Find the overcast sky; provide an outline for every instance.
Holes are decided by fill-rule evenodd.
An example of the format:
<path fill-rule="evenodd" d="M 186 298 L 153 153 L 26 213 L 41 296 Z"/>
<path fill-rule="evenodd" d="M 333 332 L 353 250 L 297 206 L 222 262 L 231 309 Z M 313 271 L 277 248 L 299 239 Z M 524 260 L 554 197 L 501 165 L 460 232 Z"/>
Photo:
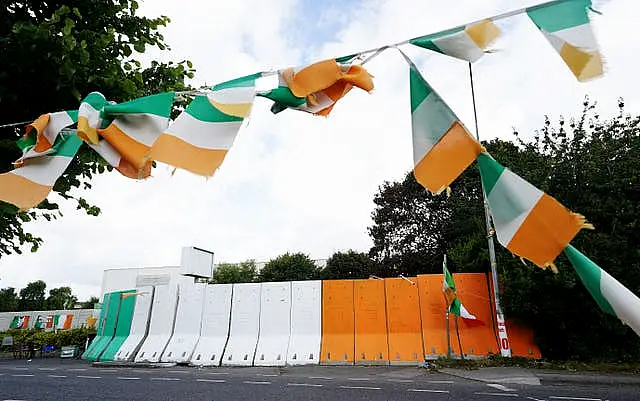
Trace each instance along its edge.
<path fill-rule="evenodd" d="M 70 285 L 81 299 L 99 294 L 103 270 L 109 268 L 178 265 L 182 246 L 194 245 L 214 251 L 216 261 L 267 260 L 286 252 L 303 252 L 322 260 L 337 251 L 351 249 L 367 251 L 372 243 L 367 234 L 374 195 L 382 181 L 400 179 L 412 166 L 408 68 L 398 52 L 387 51 L 366 66 L 374 76 L 375 90 L 370 94 L 356 89 L 339 102 L 328 119 L 290 110 L 272 116 L 267 99 L 257 99 L 248 125 L 242 130 L 219 171 L 209 180 L 180 170 L 172 177 L 170 168 L 162 164 L 146 182 L 136 182 L 114 172 L 95 178 L 92 190 L 77 193 L 102 207 L 99 217 L 86 216 L 69 206 L 63 207 L 65 217 L 55 222 L 38 221 L 26 227 L 46 241 L 37 253 L 3 257 L 0 261 L 0 287 L 23 287 L 27 282 L 42 279 L 51 287 Z M 167 15 L 173 20 L 164 33 L 172 52 L 154 52 L 144 57 L 192 61 L 197 70 L 193 85 L 213 84 L 249 73 L 317 61 L 422 35 L 539 2 L 508 0 L 269 0 L 204 1 L 146 0 L 140 10 L 148 16 Z M 640 59 L 640 44 L 635 35 L 640 7 L 638 0 L 594 1 L 594 7 L 604 14 L 591 17 L 606 64 L 606 76 L 590 83 L 578 83 L 563 62 L 525 15 L 508 20 L 502 39 L 492 47 L 497 51 L 474 64 L 481 139 L 510 138 L 513 127 L 528 135 L 541 126 L 545 113 L 553 117 L 578 115 L 585 93 L 599 101 L 602 116 L 609 117 L 616 113 L 617 98 L 623 96 L 630 112 L 640 111 L 637 71 Z M 406 48 L 425 76 L 469 128 L 474 127 L 466 63 L 412 47 Z"/>

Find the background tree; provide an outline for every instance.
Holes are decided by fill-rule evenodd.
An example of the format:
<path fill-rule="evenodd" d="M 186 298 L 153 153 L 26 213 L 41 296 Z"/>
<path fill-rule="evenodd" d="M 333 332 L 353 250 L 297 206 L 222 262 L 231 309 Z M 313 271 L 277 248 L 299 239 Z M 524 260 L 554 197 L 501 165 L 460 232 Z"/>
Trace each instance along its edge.
<path fill-rule="evenodd" d="M 169 22 L 169 17 L 148 18 L 137 15 L 138 0 L 53 0 L 44 2 L 33 0 L 8 0 L 0 16 L 0 125 L 31 120 L 47 112 L 77 109 L 82 97 L 93 91 L 100 91 L 110 100 L 120 102 L 159 92 L 185 89 L 184 79 L 193 75 L 190 62 L 168 63 L 151 62 L 150 66 L 144 68 L 134 54 L 144 52 L 147 46 L 168 49 L 163 37 L 157 30 Z M 0 256 L 14 252 L 20 253 L 23 246 L 29 246 L 35 252 L 43 240 L 23 230 L 23 223 L 39 217 L 49 220 L 60 215 L 56 204 L 45 200 L 38 208 L 22 213 L 13 206 L 0 202 Z M 93 174 L 111 171 L 95 152 L 84 145 L 70 166 L 54 187 L 54 191 L 66 199 L 75 199 L 78 208 L 91 215 L 97 215 L 101 210 L 71 193 L 73 188 L 89 189 Z M 23 132 L 24 126 L 0 128 L 0 172 L 8 171 L 20 154 L 15 142 Z"/>
<path fill-rule="evenodd" d="M 80 303 L 80 308 L 83 309 L 93 309 L 95 304 L 100 302 L 99 298 L 94 296 L 91 296 L 87 301 L 81 302 Z"/>
<path fill-rule="evenodd" d="M 10 312 L 17 311 L 19 307 L 19 299 L 18 295 L 15 290 L 15 288 L 9 287 L 0 289 L 0 312 Z"/>
<path fill-rule="evenodd" d="M 46 309 L 45 298 L 46 283 L 41 280 L 28 283 L 26 287 L 20 290 L 19 307 L 19 311 L 33 311 L 44 310 Z"/>
<path fill-rule="evenodd" d="M 593 105 L 586 100 L 583 113 L 579 118 L 570 120 L 561 119 L 555 125 L 546 117 L 543 128 L 526 141 L 516 133 L 514 142 L 495 140 L 483 145 L 501 163 L 569 208 L 586 216 L 596 227 L 595 231 L 582 231 L 572 243 L 636 294 L 640 295 L 640 159 L 640 117 L 626 115 L 621 111 L 619 116 L 607 121 L 601 121 Z M 418 185 L 411 173 L 401 182 L 385 183 L 375 197 L 374 223 L 369 231 L 374 243 L 370 254 L 381 262 L 387 261 L 396 271 L 407 274 L 440 272 L 442 253 L 446 251 L 450 258 L 450 269 L 456 272 L 487 272 L 489 268 L 486 234 L 479 173 L 475 163 L 454 182 L 450 199 L 444 195 L 433 197 Z M 536 336 L 536 341 L 545 357 L 558 359 L 633 360 L 640 358 L 640 344 L 636 335 L 616 318 L 602 313 L 562 254 L 555 262 L 561 272 L 556 274 L 522 263 L 496 242 L 496 247 L 503 305 L 507 316 L 533 328 Z"/>
<path fill-rule="evenodd" d="M 54 310 L 73 309 L 77 301 L 77 297 L 72 294 L 72 289 L 69 287 L 60 287 L 49 290 L 49 295 L 46 300 L 46 306 L 47 310 Z"/>
<path fill-rule="evenodd" d="M 254 260 L 249 260 L 239 264 L 223 263 L 219 264 L 213 273 L 213 277 L 212 282 L 217 284 L 230 283 L 248 283 L 256 281 L 257 273 L 256 265 Z"/>
<path fill-rule="evenodd" d="M 287 253 L 269 261 L 259 273 L 259 277 L 260 281 L 284 281 L 309 280 L 318 279 L 319 275 L 319 269 L 309 257 L 309 256 L 302 253 L 297 253 L 293 254 Z"/>
<path fill-rule="evenodd" d="M 321 271 L 320 275 L 322 279 L 363 279 L 368 278 L 371 274 L 379 275 L 379 267 L 374 261 L 369 258 L 368 254 L 350 250 L 346 252 L 336 252 L 327 260 L 326 265 Z"/>

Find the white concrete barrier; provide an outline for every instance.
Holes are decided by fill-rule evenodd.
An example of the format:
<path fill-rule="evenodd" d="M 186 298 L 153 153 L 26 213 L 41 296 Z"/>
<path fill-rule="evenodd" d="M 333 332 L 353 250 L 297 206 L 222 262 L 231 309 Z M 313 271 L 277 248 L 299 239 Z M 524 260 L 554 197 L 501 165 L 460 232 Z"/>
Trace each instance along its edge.
<path fill-rule="evenodd" d="M 149 329 L 147 336 L 135 357 L 135 362 L 159 362 L 162 354 L 171 337 L 173 332 L 177 301 L 177 292 L 178 286 L 176 282 L 172 282 L 169 284 L 156 286 L 152 305 Z"/>
<path fill-rule="evenodd" d="M 259 337 L 254 362 L 254 366 L 284 366 L 286 363 L 287 349 L 289 341 L 290 329 L 291 297 L 291 282 L 268 282 L 262 284 L 260 312 L 260 322 Z"/>
<path fill-rule="evenodd" d="M 179 280 L 179 295 L 173 335 L 161 357 L 162 362 L 186 363 L 190 360 L 200 336 L 205 288 L 206 284 L 202 283 L 195 283 L 193 277 L 184 277 Z"/>
<path fill-rule="evenodd" d="M 229 334 L 233 284 L 214 284 L 205 286 L 204 305 L 200 337 L 191 359 L 190 364 L 198 366 L 220 366 L 223 355 Z"/>
<path fill-rule="evenodd" d="M 150 286 L 136 288 L 136 298 L 130 333 L 129 335 L 116 354 L 114 358 L 117 361 L 133 361 L 138 350 L 147 336 L 149 325 L 149 320 L 154 292 L 154 288 Z"/>
<path fill-rule="evenodd" d="M 291 283 L 292 287 L 291 320 L 290 325 L 291 329 L 287 355 L 287 365 L 319 364 L 322 330 L 322 281 L 295 281 Z"/>
<path fill-rule="evenodd" d="M 260 320 L 260 300 L 261 284 L 256 283 L 233 284 L 233 291 L 231 315 L 230 333 L 222 362 L 222 366 L 252 366 L 258 339 Z"/>

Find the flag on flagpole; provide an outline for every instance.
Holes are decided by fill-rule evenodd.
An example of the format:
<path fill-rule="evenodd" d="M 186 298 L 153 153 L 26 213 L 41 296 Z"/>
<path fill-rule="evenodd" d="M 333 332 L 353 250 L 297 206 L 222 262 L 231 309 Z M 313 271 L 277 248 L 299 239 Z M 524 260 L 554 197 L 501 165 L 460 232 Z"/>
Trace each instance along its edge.
<path fill-rule="evenodd" d="M 449 312 L 455 315 L 462 317 L 466 323 L 481 325 L 484 323 L 479 320 L 466 309 L 457 296 L 457 293 L 454 280 L 452 275 L 447 268 L 446 263 L 446 256 L 445 254 L 443 264 L 443 271 L 444 277 L 442 289 L 445 297 Z"/>
<path fill-rule="evenodd" d="M 35 158 L 26 159 L 20 166 L 9 172 L 0 175 L 0 200 L 13 204 L 22 210 L 28 209 L 36 206 L 46 198 L 57 180 L 65 171 L 75 156 L 82 142 L 75 134 L 63 134 L 58 136 L 53 147 L 54 151 L 50 154 Z"/>
<path fill-rule="evenodd" d="M 596 302 L 604 312 L 615 316 L 625 324 L 629 326 L 640 336 L 640 299 L 632 292 L 570 244 L 564 250 L 564 252 L 569 259 L 578 275 L 585 286 Z"/>
<path fill-rule="evenodd" d="M 482 151 L 482 147 L 470 134 L 455 114 L 423 77 L 416 66 L 407 56 L 402 53 L 410 67 L 410 85 L 412 129 L 414 164 L 414 175 L 417 181 L 432 193 L 439 193 L 448 188 L 455 179 L 473 162 Z"/>
<path fill-rule="evenodd" d="M 249 115 L 255 96 L 255 80 L 263 74 L 259 73 L 215 85 L 210 94 L 196 96 L 178 117 L 157 139 L 152 146 L 148 154 L 149 159 L 159 161 L 191 172 L 199 175 L 210 176 L 219 168 L 233 143 L 240 129 L 245 118 Z"/>
<path fill-rule="evenodd" d="M 578 233 L 583 228 L 594 228 L 587 223 L 584 217 L 568 210 L 554 198 L 548 195 L 500 164 L 488 154 L 481 154 L 478 158 L 480 172 L 483 186 L 499 242 L 514 254 L 531 261 L 539 267 L 550 267 L 555 271 L 554 260 Z"/>
<path fill-rule="evenodd" d="M 568 0 L 551 4 L 531 7 L 526 10 L 529 17 L 546 38 L 580 82 L 588 81 L 603 75 L 603 62 L 590 22 L 588 11 L 591 6 L 591 0 Z"/>
<path fill-rule="evenodd" d="M 475 62 L 482 57 L 487 49 L 500 35 L 501 31 L 491 19 L 486 19 L 479 22 L 433 34 L 432 34 L 410 40 L 411 44 L 446 55 L 471 62 Z"/>

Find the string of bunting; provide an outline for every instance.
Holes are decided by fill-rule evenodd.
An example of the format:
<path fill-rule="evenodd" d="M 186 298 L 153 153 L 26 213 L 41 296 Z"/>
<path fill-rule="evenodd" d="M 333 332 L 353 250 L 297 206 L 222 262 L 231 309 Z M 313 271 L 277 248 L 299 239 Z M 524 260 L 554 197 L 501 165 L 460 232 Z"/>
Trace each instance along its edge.
<path fill-rule="evenodd" d="M 594 229 L 582 216 L 570 211 L 557 201 L 503 166 L 490 156 L 423 76 L 411 60 L 399 47 L 408 44 L 471 63 L 479 60 L 502 34 L 498 21 L 525 13 L 557 52 L 579 82 L 584 82 L 603 75 L 602 59 L 589 20 L 590 0 L 555 0 L 538 5 L 509 12 L 439 32 L 333 59 L 325 60 L 306 66 L 285 68 L 277 71 L 259 72 L 221 83 L 208 90 L 186 93 L 194 98 L 173 122 L 170 113 L 176 96 L 185 94 L 171 92 L 152 95 L 117 104 L 109 101 L 101 93 L 91 93 L 82 100 L 78 109 L 45 114 L 27 125 L 25 136 L 16 143 L 24 153 L 15 163 L 15 170 L 0 175 L 0 200 L 13 204 L 23 210 L 34 207 L 44 200 L 57 180 L 64 172 L 84 142 L 124 176 L 135 179 L 150 177 L 152 161 L 158 161 L 204 176 L 212 176 L 223 161 L 258 96 L 273 100 L 271 111 L 277 113 L 290 109 L 328 117 L 338 101 L 355 87 L 370 92 L 374 87 L 372 75 L 362 66 L 388 49 L 398 49 L 408 64 L 410 89 L 415 180 L 434 194 L 447 190 L 453 181 L 477 159 L 483 184 L 498 241 L 514 254 L 539 266 L 557 271 L 554 261 L 564 250 L 587 287 L 604 311 L 616 315 L 640 334 L 640 299 L 569 244 L 582 228 Z M 266 91 L 256 91 L 256 79 L 277 74 L 278 86 Z M 77 123 L 75 133 L 67 129 Z"/>

